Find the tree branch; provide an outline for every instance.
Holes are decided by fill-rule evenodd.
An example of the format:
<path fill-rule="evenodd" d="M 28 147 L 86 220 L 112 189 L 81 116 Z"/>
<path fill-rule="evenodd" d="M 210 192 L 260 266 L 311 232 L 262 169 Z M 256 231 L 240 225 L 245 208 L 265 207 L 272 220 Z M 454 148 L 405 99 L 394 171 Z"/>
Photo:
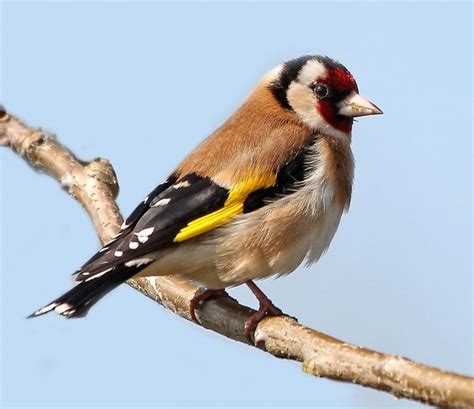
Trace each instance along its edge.
<path fill-rule="evenodd" d="M 303 370 L 311 375 L 355 383 L 375 389 L 389 392 L 398 397 L 403 397 L 441 407 L 474 408 L 474 378 L 440 370 L 416 363 L 406 358 L 384 354 L 346 343 L 301 325 L 294 319 L 287 317 L 268 317 L 258 325 L 254 335 L 255 345 L 275 356 L 303 362 Z M 29 127 L 17 118 L 0 109 L 0 145 L 9 146 L 35 168 L 45 172 L 60 182 L 74 198 L 82 204 L 90 216 L 102 242 L 107 243 L 118 231 L 122 218 L 115 200 L 118 193 L 118 184 L 114 170 L 107 160 L 99 158 L 87 163 L 81 162 L 49 133 Z M 223 297 L 206 302 L 197 314 L 204 327 L 240 342 L 250 344 L 244 334 L 244 323 L 253 311 L 230 297 Z M 131 286 L 183 318 L 190 320 L 190 302 L 197 288 L 188 282 L 168 276 L 136 279 L 128 281 Z"/>

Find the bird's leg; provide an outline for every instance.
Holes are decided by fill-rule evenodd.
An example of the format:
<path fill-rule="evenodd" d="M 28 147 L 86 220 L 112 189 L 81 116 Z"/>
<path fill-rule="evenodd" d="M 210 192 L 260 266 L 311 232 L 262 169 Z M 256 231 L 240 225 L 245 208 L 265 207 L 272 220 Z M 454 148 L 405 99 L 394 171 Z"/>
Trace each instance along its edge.
<path fill-rule="evenodd" d="M 258 311 L 253 314 L 246 320 L 245 325 L 245 333 L 248 339 L 251 341 L 251 335 L 254 331 L 259 322 L 266 316 L 278 316 L 283 315 L 282 310 L 275 306 L 272 302 L 256 285 L 251 279 L 245 283 L 253 293 L 256 297 L 259 302 L 259 307 Z"/>
<path fill-rule="evenodd" d="M 206 301 L 211 298 L 216 297 L 227 295 L 226 291 L 222 289 L 215 290 L 202 288 L 197 290 L 190 302 L 190 313 L 192 320 L 199 324 L 202 324 L 198 320 L 196 314 L 196 310 L 200 308 L 202 303 Z"/>

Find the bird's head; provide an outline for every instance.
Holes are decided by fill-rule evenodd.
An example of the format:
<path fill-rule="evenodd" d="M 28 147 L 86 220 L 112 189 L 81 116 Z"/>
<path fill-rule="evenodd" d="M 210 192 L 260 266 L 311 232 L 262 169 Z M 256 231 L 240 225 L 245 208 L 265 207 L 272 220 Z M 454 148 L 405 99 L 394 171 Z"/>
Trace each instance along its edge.
<path fill-rule="evenodd" d="M 273 69 L 266 77 L 272 92 L 283 108 L 293 111 L 304 123 L 315 131 L 339 137 L 350 137 L 354 117 L 379 114 L 383 113 L 376 105 L 359 95 L 357 83 L 350 72 L 341 64 L 327 57 L 319 56 L 305 56 L 287 62 Z"/>

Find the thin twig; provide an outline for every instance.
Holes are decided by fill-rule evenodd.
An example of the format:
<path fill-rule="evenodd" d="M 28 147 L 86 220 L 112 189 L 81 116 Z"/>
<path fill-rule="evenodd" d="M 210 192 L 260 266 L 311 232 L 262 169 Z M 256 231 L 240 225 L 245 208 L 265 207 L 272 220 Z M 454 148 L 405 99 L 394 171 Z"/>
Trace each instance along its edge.
<path fill-rule="evenodd" d="M 441 407 L 464 408 L 474 409 L 474 378 L 440 370 L 416 363 L 406 358 L 384 354 L 346 343 L 306 327 L 289 317 L 271 317 L 265 319 L 258 325 L 254 335 L 255 345 L 275 356 L 302 362 L 304 371 L 314 376 L 325 377 L 358 384 L 379 390 L 389 392 L 398 397 L 403 397 Z M 81 162 L 51 135 L 43 131 L 30 128 L 21 121 L 0 108 L 0 143 L 11 148 L 36 168 L 40 169 L 56 179 L 82 204 L 91 217 L 102 243 L 106 243 L 118 232 L 122 219 L 115 200 L 118 193 L 118 185 L 113 167 L 106 159 L 95 159 L 88 163 Z M 240 304 L 229 296 L 205 302 L 197 314 L 204 327 L 237 341 L 249 344 L 244 332 L 244 322 L 254 311 Z M 188 282 L 169 276 L 136 279 L 128 281 L 130 285 L 181 317 L 190 319 L 190 302 L 197 288 Z"/>

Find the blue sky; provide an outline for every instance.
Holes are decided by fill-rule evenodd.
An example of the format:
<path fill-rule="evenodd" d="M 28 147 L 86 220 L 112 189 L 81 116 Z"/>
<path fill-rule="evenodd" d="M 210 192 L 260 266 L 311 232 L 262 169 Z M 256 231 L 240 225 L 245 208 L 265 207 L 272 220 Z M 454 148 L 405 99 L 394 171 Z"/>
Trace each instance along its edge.
<path fill-rule="evenodd" d="M 356 160 L 356 175 L 351 210 L 344 218 L 329 251 L 318 264 L 281 279 L 263 281 L 262 286 L 277 305 L 307 325 L 348 341 L 448 369 L 473 374 L 472 288 L 472 7 L 471 3 L 334 2 L 186 3 L 142 2 L 2 2 L 1 103 L 29 123 L 52 131 L 83 160 L 103 155 L 114 163 L 121 186 L 119 205 L 127 214 L 196 144 L 227 118 L 266 71 L 283 61 L 305 54 L 326 54 L 343 62 L 356 77 L 361 92 L 384 110 L 384 116 L 360 119 L 353 129 L 353 149 Z M 96 250 L 99 242 L 85 212 L 52 179 L 36 174 L 9 150 L 0 150 L 1 220 L 2 403 L 3 407 L 108 406 L 374 407 L 409 408 L 422 406 L 365 388 L 304 376 L 298 364 L 273 358 L 257 350 L 235 343 L 172 315 L 125 285 L 108 296 L 85 319 L 68 321 L 53 315 L 26 321 L 24 317 L 71 286 L 70 274 Z M 246 288 L 231 291 L 244 303 L 255 304 Z"/>

